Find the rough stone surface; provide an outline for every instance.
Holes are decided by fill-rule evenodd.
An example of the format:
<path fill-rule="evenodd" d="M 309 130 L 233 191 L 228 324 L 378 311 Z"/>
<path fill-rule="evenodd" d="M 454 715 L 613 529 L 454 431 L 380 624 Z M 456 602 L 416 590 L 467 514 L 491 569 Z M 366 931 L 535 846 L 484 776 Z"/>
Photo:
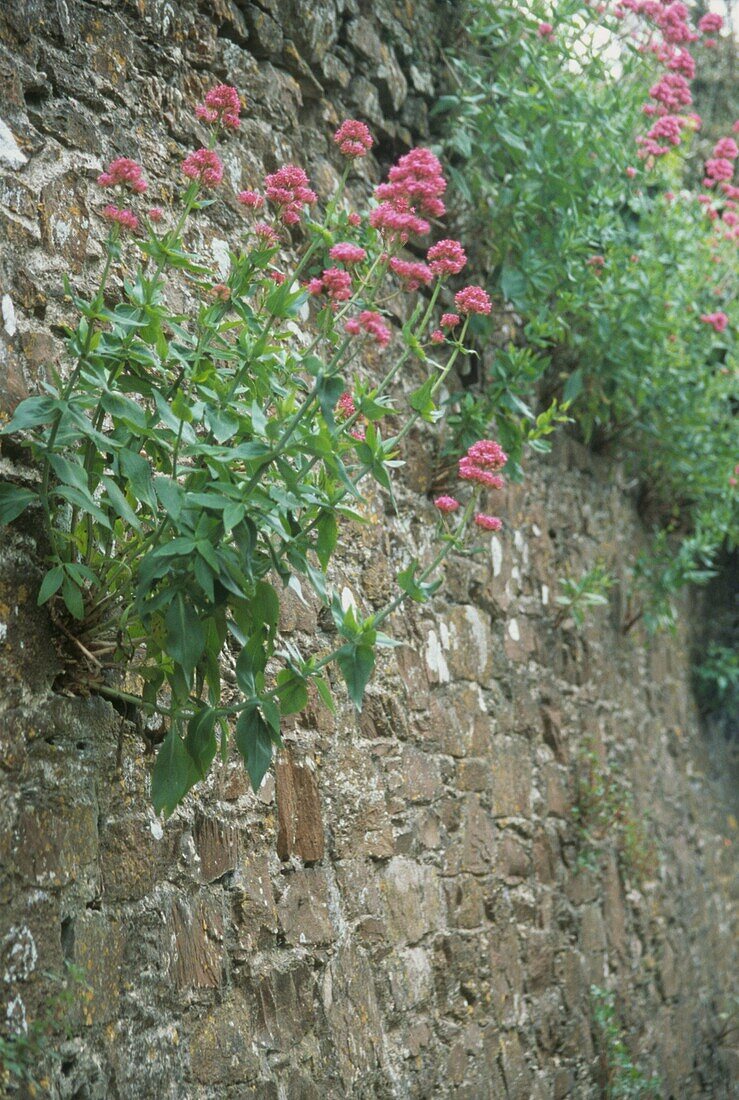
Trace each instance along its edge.
<path fill-rule="evenodd" d="M 73 961 L 85 982 L 61 1056 L 49 1062 L 46 1093 L 55 1100 L 244 1100 L 453 1097 L 466 1100 L 598 1097 L 600 1067 L 589 990 L 592 981 L 613 990 L 632 1056 L 662 1076 L 664 1096 L 729 1098 L 738 1062 L 719 1017 L 730 991 L 736 920 L 731 898 L 736 819 L 701 739 L 688 686 L 686 636 L 645 643 L 637 630 L 624 639 L 607 613 L 593 615 L 580 635 L 555 627 L 550 598 L 560 576 L 608 550 L 610 568 L 619 578 L 644 533 L 615 470 L 567 443 L 545 461 L 530 462 L 524 485 L 508 492 L 500 509 L 506 524 L 479 559 L 454 563 L 433 605 L 407 607 L 389 624 L 402 645 L 383 656 L 361 716 L 341 705 L 335 718 L 316 703 L 285 730 L 286 749 L 258 796 L 251 794 L 239 760 L 216 761 L 213 777 L 162 825 L 147 801 L 151 757 L 136 727 L 99 699 L 65 698 L 52 691 L 59 665 L 45 611 L 36 606 L 39 548 L 31 520 L 0 532 L 0 979 L 4 1020 L 43 1020 L 52 975 Z M 104 0 L 8 0 L 0 6 L 0 113 L 0 406 L 5 414 L 61 361 L 62 271 L 89 288 L 100 253 L 102 197 L 93 182 L 105 158 L 139 156 L 154 182 L 174 177 L 183 152 L 200 138 L 190 107 L 216 79 L 240 86 L 248 103 L 243 126 L 227 147 L 225 198 L 199 227 L 204 239 L 224 241 L 237 223 L 233 194 L 287 158 L 304 164 L 324 198 L 341 171 L 329 135 L 344 114 L 371 121 L 380 143 L 350 182 L 360 196 L 411 140 L 428 140 L 428 113 L 444 76 L 438 50 L 452 32 L 456 3 L 337 0 Z M 656 872 L 640 881 L 610 843 L 590 871 L 579 866 L 576 824 L 571 811 L 578 757 L 586 737 L 622 776 L 657 846 Z M 395 569 L 392 534 L 407 548 L 416 535 L 378 505 L 376 520 L 357 533 L 342 565 L 366 611 L 382 602 Z M 415 436 L 400 497 L 407 515 L 422 510 L 436 460 L 432 433 Z M 321 636 L 314 609 L 290 598 L 280 628 L 308 650 Z M 3 475 L 19 456 L 3 442 Z"/>

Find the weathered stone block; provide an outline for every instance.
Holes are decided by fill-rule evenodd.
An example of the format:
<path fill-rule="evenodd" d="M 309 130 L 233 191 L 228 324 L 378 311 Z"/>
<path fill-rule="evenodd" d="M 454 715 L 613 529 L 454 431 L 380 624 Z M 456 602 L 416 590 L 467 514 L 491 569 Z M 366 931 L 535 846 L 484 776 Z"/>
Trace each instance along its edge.
<path fill-rule="evenodd" d="M 324 838 L 321 806 L 314 763 L 308 758 L 298 761 L 287 748 L 279 756 L 276 767 L 276 795 L 278 818 L 277 852 L 283 860 L 295 855 L 307 862 L 319 861 L 324 855 Z"/>
<path fill-rule="evenodd" d="M 278 910 L 280 926 L 288 943 L 295 945 L 302 944 L 328 944 L 335 939 L 336 933 L 329 914 L 328 895 L 328 884 L 324 872 L 316 868 L 292 872 L 287 878 L 284 892 L 278 903 Z"/>

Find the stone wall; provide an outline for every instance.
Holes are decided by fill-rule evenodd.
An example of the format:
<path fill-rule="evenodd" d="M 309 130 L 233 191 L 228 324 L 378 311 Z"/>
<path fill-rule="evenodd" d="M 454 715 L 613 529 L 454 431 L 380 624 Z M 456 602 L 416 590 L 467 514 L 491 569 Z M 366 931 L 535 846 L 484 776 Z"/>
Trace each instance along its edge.
<path fill-rule="evenodd" d="M 526 483 L 506 493 L 504 533 L 489 540 L 484 557 L 454 561 L 432 608 L 412 606 L 394 617 L 393 633 L 404 643 L 383 660 L 359 719 L 345 706 L 335 718 L 316 704 L 285 733 L 287 748 L 256 797 L 237 758 L 231 759 L 165 825 L 153 817 L 147 791 L 151 757 L 140 731 L 101 700 L 53 693 L 59 662 L 45 613 L 35 607 L 38 547 L 31 525 L 0 532 L 0 777 L 0 977 L 7 1020 L 45 1020 L 65 959 L 82 970 L 69 1039 L 48 1038 L 60 1056 L 43 1069 L 39 1095 L 92 1100 L 391 1097 L 551 1098 L 600 1096 L 607 1071 L 593 1018 L 590 984 L 611 989 L 634 1062 L 662 1074 L 664 1097 L 729 1096 L 737 1062 L 719 1014 L 727 1007 L 736 925 L 730 899 L 734 818 L 703 746 L 688 686 L 686 640 L 621 636 L 622 592 L 579 633 L 554 621 L 557 577 L 589 567 L 599 554 L 620 577 L 644 533 L 617 471 L 564 442 L 547 461 L 530 462 Z M 443 68 L 438 50 L 453 34 L 454 3 L 351 0 L 118 0 L 10 0 L 0 11 L 0 77 L 6 87 L 0 131 L 0 224 L 6 234 L 0 269 L 4 335 L 0 398 L 7 409 L 34 386 L 59 352 L 63 269 L 84 284 L 100 255 L 95 176 L 109 155 L 136 155 L 162 179 L 197 138 L 190 108 L 215 77 L 244 90 L 248 118 L 227 152 L 228 194 L 291 155 L 326 194 L 338 173 L 327 136 L 344 112 L 366 118 L 380 138 L 378 157 L 353 184 L 360 193 L 411 140 L 423 139 Z M 437 443 L 430 434 L 415 437 L 400 492 L 402 520 L 383 514 L 354 534 L 342 575 L 363 607 L 383 602 L 404 546 L 424 542 L 429 525 L 428 489 Z M 586 773 L 585 749 L 632 792 L 634 820 L 645 824 L 628 853 L 607 836 L 588 867 L 573 808 Z M 295 596 L 285 607 L 281 629 L 308 647 L 325 624 Z M 232 199 L 216 207 L 204 232 L 217 258 L 237 217 Z M 5 441 L 1 474 L 18 456 Z"/>

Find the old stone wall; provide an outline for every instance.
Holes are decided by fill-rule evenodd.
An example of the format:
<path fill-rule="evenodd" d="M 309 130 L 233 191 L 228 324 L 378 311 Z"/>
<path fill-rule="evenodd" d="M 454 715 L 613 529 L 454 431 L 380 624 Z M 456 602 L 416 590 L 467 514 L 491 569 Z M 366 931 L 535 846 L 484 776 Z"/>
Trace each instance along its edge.
<path fill-rule="evenodd" d="M 234 756 L 164 824 L 153 816 L 147 793 L 151 756 L 138 729 L 99 698 L 64 697 L 52 689 L 60 665 L 45 612 L 35 607 L 39 547 L 31 523 L 0 532 L 0 911 L 2 1005 L 9 1022 L 50 1020 L 54 981 L 68 960 L 81 969 L 70 1038 L 60 1038 L 49 1021 L 50 1059 L 35 1095 L 93 1100 L 393 1098 L 583 1098 L 601 1096 L 608 1069 L 593 1016 L 591 983 L 615 993 L 620 1028 L 635 1063 L 661 1074 L 663 1097 L 729 1097 L 737 1064 L 725 1020 L 736 932 L 731 876 L 736 820 L 703 746 L 689 689 L 685 636 L 651 641 L 620 633 L 622 591 L 579 632 L 556 620 L 557 577 L 583 571 L 600 555 L 620 578 L 644 534 L 616 469 L 563 442 L 549 459 L 530 463 L 524 485 L 506 492 L 503 532 L 489 540 L 484 557 L 454 561 L 432 606 L 405 608 L 392 625 L 402 645 L 384 658 L 360 717 L 342 706 L 336 718 L 316 704 L 285 733 L 287 747 L 257 796 Z M 290 156 L 304 165 L 325 195 L 338 174 L 328 135 L 344 113 L 366 118 L 380 138 L 379 152 L 353 184 L 359 194 L 410 141 L 427 138 L 428 114 L 444 71 L 438 50 L 454 32 L 452 2 L 400 0 L 238 0 L 7 0 L 0 12 L 0 227 L 3 328 L 0 398 L 6 409 L 35 386 L 57 356 L 65 310 L 60 275 L 66 269 L 84 285 L 100 252 L 95 176 L 109 155 L 136 155 L 153 178 L 167 178 L 197 138 L 190 107 L 216 78 L 244 90 L 246 122 L 226 153 L 229 195 Z M 430 478 L 437 444 L 431 433 L 414 438 L 400 488 L 402 521 L 378 508 L 372 524 L 353 532 L 343 578 L 364 608 L 383 603 L 405 548 L 428 539 Z M 631 792 L 632 844 L 617 846 L 608 821 L 596 852 L 589 852 L 573 809 L 592 776 L 611 776 Z M 285 605 L 281 630 L 308 647 L 325 624 L 296 596 Z M 204 233 L 217 262 L 237 217 L 232 199 L 214 208 Z M 5 442 L 1 474 L 19 457 Z"/>

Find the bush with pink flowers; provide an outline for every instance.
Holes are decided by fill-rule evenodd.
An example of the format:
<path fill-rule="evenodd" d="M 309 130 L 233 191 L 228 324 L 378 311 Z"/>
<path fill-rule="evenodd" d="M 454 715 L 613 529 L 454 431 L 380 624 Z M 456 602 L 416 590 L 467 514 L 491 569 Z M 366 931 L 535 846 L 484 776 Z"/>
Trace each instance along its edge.
<path fill-rule="evenodd" d="M 738 497 L 730 479 L 739 445 L 735 414 L 739 312 L 736 293 L 739 246 L 739 181 L 735 116 L 711 114 L 716 96 L 707 94 L 718 54 L 736 49 L 718 14 L 699 15 L 698 6 L 662 0 L 616 0 L 608 3 L 469 0 L 466 13 L 467 45 L 452 58 L 458 89 L 441 100 L 438 111 L 447 113 L 445 147 L 451 163 L 451 186 L 476 268 L 490 271 L 485 290 L 510 312 L 519 334 L 516 344 L 484 353 L 476 384 L 455 396 L 448 420 L 453 434 L 450 450 L 491 426 L 511 457 L 509 469 L 517 476 L 522 458 L 520 422 L 534 424 L 537 411 L 556 398 L 569 402 L 582 439 L 624 464 L 643 486 L 641 499 L 648 522 L 675 533 L 670 585 L 702 575 L 720 543 L 739 540 Z M 479 317 L 473 329 L 484 347 L 499 321 Z M 644 559 L 637 570 L 652 583 L 654 571 Z M 653 559 L 665 562 L 664 544 L 657 540 Z M 668 613 L 650 616 L 650 621 L 669 622 Z"/>
<path fill-rule="evenodd" d="M 69 331 L 67 372 L 42 394 L 21 402 L 3 432 L 18 433 L 41 471 L 37 490 L 0 483 L 0 522 L 9 523 L 31 508 L 44 523 L 50 551 L 39 595 L 68 644 L 67 686 L 136 705 L 164 720 L 166 731 L 153 771 L 154 807 L 169 814 L 233 737 L 257 790 L 269 765 L 285 717 L 302 710 L 315 693 L 333 709 L 327 669 L 335 664 L 359 709 L 379 646 L 393 644 L 381 628 L 404 598 L 425 601 L 441 582 L 434 576 L 447 553 L 460 545 L 471 522 L 490 532 L 501 523 L 481 510 L 481 499 L 502 484 L 503 450 L 491 440 L 476 453 L 475 478 L 459 485 L 464 505 L 437 504 L 439 551 L 427 564 L 414 560 L 397 576 L 398 592 L 385 608 L 365 616 L 332 589 L 332 560 L 346 523 L 363 522 L 367 482 L 390 494 L 404 441 L 419 418 L 434 424 L 440 414 L 435 401 L 464 349 L 470 318 L 490 312 L 486 291 L 459 279 L 467 258 L 460 242 L 445 237 L 428 247 L 427 264 L 405 253 L 411 237 L 416 251 L 444 210 L 442 165 L 429 149 L 412 149 L 390 169 L 388 181 L 377 186 L 371 211 L 350 211 L 344 185 L 354 159 L 366 155 L 373 141 L 365 124 L 349 119 L 337 129 L 335 157 L 346 169 L 323 214 L 305 169 L 290 163 L 231 197 L 244 222 L 232 241 L 227 273 L 193 250 L 191 224 L 212 201 L 228 200 L 219 143 L 238 129 L 241 104 L 235 89 L 219 84 L 196 111 L 211 137 L 178 166 L 184 187 L 173 209 L 147 208 L 138 196 L 157 190 L 136 161 L 120 157 L 100 176 L 101 216 L 110 224 L 98 289 L 89 299 L 65 287 L 79 319 Z M 307 653 L 279 633 L 281 586 L 311 590 L 333 621 L 339 640 L 332 650 Z M 403 405 L 395 402 L 401 372 L 424 379 Z M 438 318 L 441 295 L 449 301 L 456 289 L 457 315 Z M 390 314 L 388 301 L 430 287 Z M 123 664 L 140 690 L 124 689 L 117 673 Z M 361 369 L 364 350 L 371 350 L 377 376 Z M 237 690 L 223 680 L 223 661 L 232 663 Z M 392 321 L 400 312 L 409 318 L 402 329 Z"/>

